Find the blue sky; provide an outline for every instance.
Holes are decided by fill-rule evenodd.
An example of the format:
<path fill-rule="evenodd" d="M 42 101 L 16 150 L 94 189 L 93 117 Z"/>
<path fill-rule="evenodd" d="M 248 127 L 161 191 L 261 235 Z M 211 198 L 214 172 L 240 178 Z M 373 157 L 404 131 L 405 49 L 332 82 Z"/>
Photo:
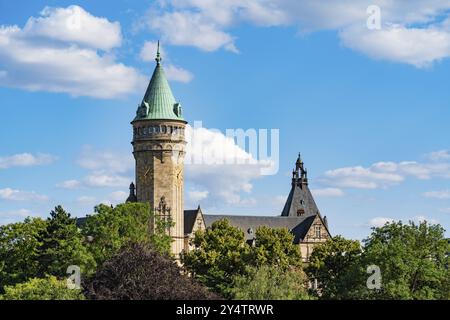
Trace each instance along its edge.
<path fill-rule="evenodd" d="M 131 121 L 153 70 L 155 41 L 162 39 L 163 64 L 175 96 L 183 105 L 185 118 L 191 123 L 201 120 L 205 128 L 280 129 L 279 171 L 276 175 L 260 176 L 257 172 L 238 167 L 186 168 L 185 198 L 187 208 L 201 203 L 205 213 L 254 214 L 274 215 L 280 213 L 290 188 L 290 174 L 298 152 L 302 152 L 309 173 L 310 185 L 322 214 L 327 216 L 332 233 L 360 239 L 369 233 L 370 227 L 388 220 L 426 220 L 440 223 L 448 230 L 450 225 L 450 91 L 448 87 L 450 71 L 450 4 L 445 1 L 410 1 L 406 3 L 385 0 L 380 8 L 381 30 L 369 30 L 366 25 L 368 6 L 378 1 L 342 1 L 340 6 L 324 0 L 313 6 L 307 1 L 272 0 L 240 1 L 137 1 L 0 1 L 0 223 L 19 221 L 28 215 L 45 217 L 54 205 L 61 204 L 78 217 L 92 212 L 93 206 L 101 202 L 116 203 L 123 201 L 134 174 L 131 153 Z M 217 137 L 206 129 L 205 139 Z"/>

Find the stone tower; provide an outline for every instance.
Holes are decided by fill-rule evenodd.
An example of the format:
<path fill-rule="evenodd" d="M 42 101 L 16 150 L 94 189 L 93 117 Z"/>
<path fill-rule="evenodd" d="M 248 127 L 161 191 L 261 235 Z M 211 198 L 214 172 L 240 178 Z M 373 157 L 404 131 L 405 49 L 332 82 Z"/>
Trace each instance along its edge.
<path fill-rule="evenodd" d="M 185 138 L 184 133 L 186 122 L 183 118 L 181 105 L 175 100 L 161 65 L 161 59 L 158 41 L 158 48 L 156 58 L 156 66 L 143 99 L 137 110 L 135 119 L 131 122 L 133 129 L 133 153 L 135 160 L 135 175 L 136 183 L 134 192 L 134 185 L 130 186 L 130 197 L 133 198 L 132 193 L 136 192 L 134 199 L 139 202 L 148 202 L 156 215 L 164 219 L 170 219 L 175 225 L 168 231 L 173 239 L 172 246 L 172 252 L 177 258 L 184 247 L 184 216 L 183 185 L 183 162 L 185 151 Z"/>

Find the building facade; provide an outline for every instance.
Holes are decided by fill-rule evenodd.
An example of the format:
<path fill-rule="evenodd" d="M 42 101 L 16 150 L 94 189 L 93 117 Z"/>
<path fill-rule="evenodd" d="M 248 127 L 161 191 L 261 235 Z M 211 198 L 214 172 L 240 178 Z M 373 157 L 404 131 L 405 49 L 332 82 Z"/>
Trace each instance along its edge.
<path fill-rule="evenodd" d="M 158 49 L 156 59 L 156 66 L 143 99 L 137 110 L 135 119 L 131 122 L 133 129 L 133 153 L 135 160 L 135 183 L 130 184 L 130 195 L 127 201 L 149 203 L 155 214 L 163 219 L 172 221 L 174 225 L 168 231 L 173 239 L 172 252 L 176 258 L 184 250 L 188 251 L 192 249 L 190 241 L 197 230 L 204 230 L 220 219 L 228 219 L 231 225 L 238 227 L 245 233 L 247 241 L 251 244 L 255 239 L 255 232 L 258 227 L 264 226 L 276 228 L 287 228 L 294 236 L 294 242 L 300 246 L 303 260 L 307 262 L 313 249 L 317 244 L 325 241 L 331 237 L 327 224 L 326 217 L 322 218 L 308 186 L 307 172 L 299 154 L 292 174 L 291 189 L 280 215 L 274 216 L 209 215 L 203 213 L 200 207 L 193 210 L 184 210 L 183 191 L 183 178 L 184 168 L 183 164 L 186 143 L 184 132 L 187 123 L 183 117 L 181 105 L 175 100 L 165 76 L 161 61 L 158 42 Z"/>

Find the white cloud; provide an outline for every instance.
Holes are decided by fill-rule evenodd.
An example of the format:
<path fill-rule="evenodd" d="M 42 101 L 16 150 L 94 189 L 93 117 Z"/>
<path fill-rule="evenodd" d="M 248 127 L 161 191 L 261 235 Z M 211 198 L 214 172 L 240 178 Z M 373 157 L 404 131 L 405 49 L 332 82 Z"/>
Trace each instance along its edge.
<path fill-rule="evenodd" d="M 369 225 L 372 227 L 381 227 L 385 225 L 386 223 L 390 223 L 394 222 L 394 219 L 390 218 L 382 217 L 375 217 L 369 221 Z"/>
<path fill-rule="evenodd" d="M 173 0 L 161 2 L 154 6 L 146 18 L 147 24 L 152 30 L 160 33 L 164 40 L 176 45 L 189 45 L 208 51 L 222 49 L 236 51 L 235 38 L 230 31 L 240 23 L 266 27 L 271 26 L 297 26 L 302 33 L 323 30 L 337 30 L 344 45 L 375 58 L 411 64 L 417 67 L 429 66 L 434 62 L 450 56 L 449 41 L 450 20 L 439 22 L 448 15 L 450 4 L 448 0 L 432 0 L 428 1 L 414 0 L 407 1 L 387 0 L 377 3 L 370 0 L 317 1 L 303 0 L 232 0 L 228 1 L 214 0 Z M 380 5 L 382 30 L 374 31 L 364 27 L 369 16 L 366 11 L 369 5 Z"/>
<path fill-rule="evenodd" d="M 341 189 L 337 188 L 324 188 L 320 189 L 313 189 L 311 190 L 312 194 L 316 197 L 341 197 L 345 195 L 345 194 Z"/>
<path fill-rule="evenodd" d="M 255 201 L 242 196 L 242 193 L 246 194 L 250 194 L 253 188 L 252 181 L 262 176 L 260 169 L 272 165 L 267 161 L 261 161 L 254 159 L 252 155 L 241 148 L 230 138 L 218 131 L 204 128 L 193 128 L 187 125 L 186 134 L 187 143 L 185 161 L 185 167 L 186 179 L 201 189 L 209 191 L 207 200 L 209 204 L 217 205 L 222 203 L 236 205 L 243 205 L 247 206 L 255 203 Z"/>
<path fill-rule="evenodd" d="M 355 167 L 349 167 L 326 171 L 323 180 L 326 184 L 338 187 L 345 188 L 374 189 L 382 186 L 394 184 L 401 182 L 405 178 L 395 173 L 390 173 L 376 172 L 371 168 L 366 168 L 359 166 Z"/>
<path fill-rule="evenodd" d="M 100 170 L 110 172 L 118 173 L 122 173 L 128 171 L 134 167 L 134 162 L 133 158 L 131 154 L 126 154 L 104 150 L 97 150 L 89 145 L 87 145 L 82 148 L 81 154 L 77 160 L 77 164 L 83 168 L 91 170 Z"/>
<path fill-rule="evenodd" d="M 190 202 L 193 203 L 197 203 L 207 198 L 209 193 L 208 191 L 202 191 L 195 190 L 191 191 L 188 191 L 188 197 Z"/>
<path fill-rule="evenodd" d="M 148 22 L 151 29 L 160 33 L 163 41 L 170 44 L 194 46 L 205 51 L 214 51 L 220 48 L 233 52 L 237 52 L 234 42 L 234 37 L 227 33 L 221 30 L 217 24 L 207 18 L 203 14 L 189 11 L 175 11 L 177 12 L 154 13 L 149 17 Z"/>
<path fill-rule="evenodd" d="M 82 148 L 80 155 L 76 161 L 77 164 L 81 167 L 88 170 L 87 174 L 81 179 L 70 179 L 57 184 L 57 187 L 69 189 L 73 189 L 81 187 L 95 188 L 110 187 L 128 187 L 131 181 L 133 180 L 128 174 L 134 167 L 134 162 L 132 154 L 128 153 L 113 152 L 106 150 L 98 150 L 88 144 Z"/>
<path fill-rule="evenodd" d="M 129 185 L 132 179 L 128 177 L 116 174 L 110 174 L 99 172 L 94 172 L 84 178 L 83 182 L 86 186 L 91 187 L 125 187 Z"/>
<path fill-rule="evenodd" d="M 16 26 L 0 26 L 0 70 L 5 71 L 0 79 L 0 86 L 13 87 L 34 91 L 64 92 L 74 96 L 87 96 L 99 98 L 111 98 L 123 96 L 135 91 L 146 81 L 135 69 L 116 62 L 113 54 L 106 52 L 100 53 L 99 50 L 105 50 L 120 45 L 121 40 L 120 27 L 119 23 L 111 23 L 103 18 L 96 18 L 77 6 L 72 6 L 67 8 L 45 9 L 39 18 L 30 18 L 23 29 Z M 79 29 L 76 24 L 79 19 Z"/>
<path fill-rule="evenodd" d="M 438 220 L 428 217 L 421 215 L 417 216 L 416 215 L 413 219 L 413 221 L 420 222 L 418 223 L 427 222 L 429 224 L 437 224 L 439 223 Z"/>
<path fill-rule="evenodd" d="M 368 167 L 357 166 L 353 167 L 347 167 L 326 171 L 319 181 L 328 186 L 343 188 L 373 189 L 386 187 L 398 184 L 402 182 L 408 177 L 412 177 L 423 180 L 437 177 L 446 179 L 450 179 L 450 162 L 440 161 L 442 162 L 432 162 L 422 163 L 414 161 L 404 161 L 400 162 L 377 162 Z"/>
<path fill-rule="evenodd" d="M 26 219 L 24 218 L 35 216 L 30 210 L 26 209 L 17 209 L 19 210 L 15 210 L 0 212 L 0 225 L 5 224 L 12 223 Z"/>
<path fill-rule="evenodd" d="M 110 22 L 105 18 L 96 17 L 92 15 L 79 6 L 72 5 L 66 8 L 55 8 L 47 7 L 40 12 L 41 16 L 37 18 L 33 17 L 29 18 L 22 32 L 28 36 L 39 37 L 67 42 L 98 49 L 107 50 L 120 46 L 122 41 L 121 28 L 119 22 Z"/>
<path fill-rule="evenodd" d="M 62 182 L 58 184 L 57 183 L 57 187 L 65 189 L 74 189 L 78 188 L 82 185 L 80 181 L 76 180 L 67 180 Z"/>
<path fill-rule="evenodd" d="M 145 42 L 141 50 L 139 55 L 141 60 L 147 62 L 154 61 L 157 51 L 157 41 L 145 41 Z M 160 47 L 160 53 L 163 60 L 167 59 L 167 56 L 164 48 L 161 44 Z"/>
<path fill-rule="evenodd" d="M 103 204 L 109 206 L 113 205 L 113 204 L 109 199 L 105 199 L 105 200 L 100 201 L 100 204 Z"/>
<path fill-rule="evenodd" d="M 184 83 L 188 83 L 192 80 L 194 76 L 193 75 L 190 71 L 183 69 L 183 68 L 172 65 L 169 64 L 164 67 L 165 73 L 167 77 L 167 79 Z"/>
<path fill-rule="evenodd" d="M 22 154 L 11 155 L 13 156 L 0 157 L 0 169 L 4 169 L 12 167 L 23 167 L 32 166 L 47 165 L 53 163 L 58 158 L 49 154 L 45 154 L 39 153 L 35 155 L 28 153 L 20 153 Z"/>
<path fill-rule="evenodd" d="M 380 30 L 370 30 L 360 26 L 347 28 L 340 32 L 340 36 L 345 46 L 361 52 L 373 58 L 382 59 L 410 64 L 420 68 L 431 66 L 433 62 L 435 62 L 450 56 L 450 32 L 433 27 L 427 28 L 411 28 L 395 25 L 393 26 L 385 26 Z"/>
<path fill-rule="evenodd" d="M 33 191 L 29 192 L 30 191 L 24 191 L 8 188 L 3 188 L 5 189 L 0 189 L 0 199 L 12 201 L 47 201 L 48 197 L 44 195 L 41 195 Z"/>
<path fill-rule="evenodd" d="M 424 196 L 429 198 L 444 199 L 450 199 L 450 190 L 442 190 L 440 191 L 432 191 L 426 192 L 423 194 Z"/>
<path fill-rule="evenodd" d="M 167 79 L 170 80 L 185 83 L 192 81 L 193 77 L 192 73 L 184 68 L 178 67 L 170 63 L 170 60 L 166 54 L 166 53 L 162 46 L 160 46 L 160 50 L 162 59 L 166 60 L 169 62 L 164 64 L 164 69 Z M 144 61 L 148 62 L 149 61 L 153 61 L 155 58 L 157 50 L 157 41 L 146 41 L 143 46 L 140 53 L 140 58 Z"/>
<path fill-rule="evenodd" d="M 433 152 L 428 155 L 429 158 L 434 161 L 446 160 L 450 160 L 450 151 L 448 150 L 441 150 L 439 151 Z"/>
<path fill-rule="evenodd" d="M 109 197 L 112 201 L 113 202 L 117 203 L 121 203 L 125 202 L 129 194 L 127 192 L 121 191 L 115 191 L 110 194 Z"/>

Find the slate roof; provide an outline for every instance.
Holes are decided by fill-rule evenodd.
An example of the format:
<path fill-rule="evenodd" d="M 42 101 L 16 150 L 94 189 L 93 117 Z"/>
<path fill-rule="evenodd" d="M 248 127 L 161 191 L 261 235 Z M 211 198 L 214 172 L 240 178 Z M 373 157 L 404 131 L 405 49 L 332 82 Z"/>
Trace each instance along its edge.
<path fill-rule="evenodd" d="M 258 227 L 263 226 L 274 228 L 286 228 L 294 234 L 294 243 L 298 243 L 304 238 L 312 223 L 315 217 L 315 216 L 290 217 L 272 216 L 249 216 L 227 215 L 212 215 L 202 214 L 207 228 L 211 226 L 216 221 L 223 219 L 228 219 L 228 220 L 232 226 L 237 227 L 244 231 L 247 240 L 252 239 L 253 235 L 249 233 L 249 229 L 252 229 L 254 233 Z"/>
<path fill-rule="evenodd" d="M 314 216 L 320 212 L 307 185 L 300 185 L 294 184 L 289 194 L 284 207 L 282 211 L 281 215 L 286 217 L 290 216 L 293 217 L 297 216 L 297 212 L 302 209 L 304 210 L 304 216 Z"/>
<path fill-rule="evenodd" d="M 308 184 L 307 171 L 301 158 L 300 153 L 295 164 L 295 168 L 292 173 L 291 190 L 289 194 L 284 207 L 282 211 L 281 215 L 288 217 L 288 216 L 295 217 L 301 212 L 302 216 L 314 216 L 320 212 L 309 189 Z"/>
<path fill-rule="evenodd" d="M 189 234 L 192 233 L 193 229 L 199 210 L 200 209 L 196 209 L 194 210 L 184 210 L 184 232 L 185 234 Z"/>

